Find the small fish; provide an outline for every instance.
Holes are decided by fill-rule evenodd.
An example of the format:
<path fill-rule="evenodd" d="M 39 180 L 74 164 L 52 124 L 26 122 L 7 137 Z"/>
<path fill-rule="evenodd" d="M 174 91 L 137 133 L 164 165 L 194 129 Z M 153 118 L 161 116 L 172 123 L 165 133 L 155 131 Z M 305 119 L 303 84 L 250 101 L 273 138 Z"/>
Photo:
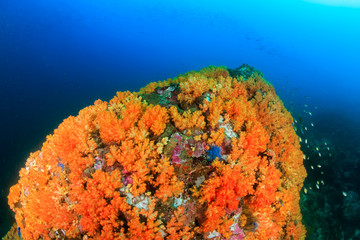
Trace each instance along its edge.
<path fill-rule="evenodd" d="M 278 198 L 281 205 L 284 206 L 283 203 L 284 202 L 280 199 L 282 198 Z"/>
<path fill-rule="evenodd" d="M 308 112 L 311 117 L 312 115 L 312 113 L 310 112 Z"/>
<path fill-rule="evenodd" d="M 321 181 L 322 185 L 324 185 L 324 181 L 322 179 Z"/>
<path fill-rule="evenodd" d="M 320 189 L 319 185 L 317 183 L 316 185 L 317 189 Z"/>
<path fill-rule="evenodd" d="M 20 227 L 17 227 L 17 230 L 18 236 L 21 240 L 22 239 L 21 235 L 21 231 Z"/>
<path fill-rule="evenodd" d="M 345 198 L 347 195 L 347 193 L 343 191 L 342 193 Z"/>
<path fill-rule="evenodd" d="M 317 185 L 319 185 L 319 181 L 317 181 Z"/>
<path fill-rule="evenodd" d="M 316 166 L 319 168 L 323 167 L 319 164 L 319 165 Z"/>
<path fill-rule="evenodd" d="M 56 165 L 60 167 L 61 167 L 62 171 L 64 171 L 64 164 L 60 162 Z"/>
<path fill-rule="evenodd" d="M 320 148 L 316 147 L 316 150 L 319 151 L 319 149 Z"/>
<path fill-rule="evenodd" d="M 314 168 L 311 164 L 311 169 L 315 169 Z"/>
<path fill-rule="evenodd" d="M 299 141 L 302 142 L 302 138 L 300 137 L 299 136 Z"/>
<path fill-rule="evenodd" d="M 309 187 L 309 190 L 312 190 L 312 187 Z"/>
<path fill-rule="evenodd" d="M 308 107 L 308 105 L 306 104 L 303 106 Z"/>
<path fill-rule="evenodd" d="M 315 124 L 311 123 L 311 126 L 314 127 L 314 125 Z"/>
<path fill-rule="evenodd" d="M 308 189 L 304 188 L 304 193 L 307 194 L 307 190 Z"/>
<path fill-rule="evenodd" d="M 307 144 L 307 139 L 305 139 L 305 144 Z"/>
<path fill-rule="evenodd" d="M 323 143 L 326 145 L 327 145 L 327 142 Z"/>
<path fill-rule="evenodd" d="M 324 175 L 324 173 L 325 172 L 321 171 L 321 174 Z"/>
<path fill-rule="evenodd" d="M 306 159 L 306 155 L 304 153 L 303 155 L 303 159 L 305 160 Z"/>
<path fill-rule="evenodd" d="M 327 147 L 327 150 L 330 151 L 330 149 L 331 148 Z"/>
<path fill-rule="evenodd" d="M 307 127 L 305 127 L 306 132 L 307 131 Z"/>
<path fill-rule="evenodd" d="M 321 157 L 321 153 L 320 152 L 318 153 L 319 157 Z"/>

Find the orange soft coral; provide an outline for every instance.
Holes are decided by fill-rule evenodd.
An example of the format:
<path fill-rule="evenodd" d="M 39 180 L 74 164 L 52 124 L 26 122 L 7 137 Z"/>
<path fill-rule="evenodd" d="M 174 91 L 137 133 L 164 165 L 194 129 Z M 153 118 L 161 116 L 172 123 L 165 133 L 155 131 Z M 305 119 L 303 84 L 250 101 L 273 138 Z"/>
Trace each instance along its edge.
<path fill-rule="evenodd" d="M 83 239 L 231 239 L 245 235 L 245 239 L 304 239 L 305 229 L 301 222 L 299 202 L 299 192 L 306 174 L 303 164 L 299 141 L 292 126 L 292 118 L 276 95 L 272 86 L 265 81 L 260 73 L 244 66 L 235 70 L 222 67 L 209 67 L 197 72 L 190 72 L 173 79 L 150 84 L 138 93 L 120 92 L 108 102 L 97 100 L 94 105 L 81 110 L 77 116 L 67 118 L 47 139 L 40 150 L 30 155 L 25 166 L 20 172 L 20 181 L 11 188 L 8 198 L 10 208 L 15 212 L 15 219 L 24 239 L 56 239 L 60 238 Z"/>
<path fill-rule="evenodd" d="M 202 129 L 205 127 L 205 118 L 200 111 L 191 112 L 191 110 L 185 111 L 182 115 L 180 114 L 175 106 L 171 106 L 169 110 L 172 119 L 174 123 L 176 128 L 180 130 L 191 129 L 195 127 Z"/>
<path fill-rule="evenodd" d="M 232 211 L 239 208 L 239 203 L 242 197 L 253 193 L 252 181 L 244 175 L 240 165 L 237 165 L 232 168 L 230 165 L 226 165 L 218 160 L 215 160 L 212 165 L 216 170 L 216 174 L 204 182 L 205 185 L 201 188 L 199 198 L 200 203 L 207 204 L 208 208 L 205 215 L 207 216 L 202 228 L 204 232 L 210 232 L 215 229 L 219 230 L 226 227 L 221 227 L 226 219 L 226 209 Z"/>
<path fill-rule="evenodd" d="M 146 131 L 150 129 L 156 136 L 160 135 L 164 131 L 166 127 L 166 123 L 168 122 L 168 116 L 166 108 L 164 108 L 158 105 L 154 106 L 151 106 L 147 107 L 147 108 L 139 123 L 139 125 L 143 127 Z"/>
<path fill-rule="evenodd" d="M 207 78 L 206 77 L 202 75 L 195 74 L 193 75 L 188 75 L 186 79 L 186 81 L 182 81 L 180 84 L 181 92 L 178 96 L 178 100 L 181 102 L 185 102 L 189 104 L 191 104 L 199 97 L 205 92 L 207 92 L 210 88 L 209 82 Z"/>

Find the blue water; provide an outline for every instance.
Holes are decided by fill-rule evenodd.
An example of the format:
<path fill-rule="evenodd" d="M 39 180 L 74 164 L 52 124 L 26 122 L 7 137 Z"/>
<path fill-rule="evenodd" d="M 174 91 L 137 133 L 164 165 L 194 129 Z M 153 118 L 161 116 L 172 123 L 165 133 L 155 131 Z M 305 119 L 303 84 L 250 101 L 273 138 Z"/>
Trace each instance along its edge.
<path fill-rule="evenodd" d="M 77 0 L 48 1 L 2 0 L 0 4 L 0 144 L 1 153 L 0 184 L 1 191 L 0 210 L 0 236 L 4 235 L 10 227 L 12 216 L 8 209 L 6 197 L 10 186 L 16 183 L 18 174 L 29 153 L 40 148 L 46 136 L 51 133 L 63 119 L 70 115 L 76 115 L 78 111 L 98 99 L 109 100 L 118 91 L 135 91 L 152 81 L 163 80 L 191 70 L 198 70 L 209 65 L 223 65 L 234 69 L 246 62 L 264 73 L 266 79 L 272 83 L 287 107 L 292 111 L 295 118 L 303 118 L 305 126 L 315 125 L 308 134 L 315 139 L 331 142 L 337 158 L 336 168 L 341 170 L 338 176 L 331 176 L 336 172 L 328 160 L 327 179 L 339 179 L 333 183 L 341 198 L 341 181 L 347 182 L 345 191 L 352 191 L 359 194 L 358 178 L 346 178 L 345 172 L 355 168 L 360 161 L 360 149 L 358 143 L 360 139 L 360 6 L 359 2 L 348 0 L 341 5 L 334 0 L 313 2 L 296 0 L 290 1 L 203 1 L 167 1 Z M 310 178 L 319 179 L 317 173 L 309 173 Z M 337 208 L 344 202 L 340 200 L 333 203 Z M 354 231 L 358 226 L 347 224 Z M 348 232 L 343 226 L 339 231 Z M 343 158 L 349 159 L 341 165 Z"/>

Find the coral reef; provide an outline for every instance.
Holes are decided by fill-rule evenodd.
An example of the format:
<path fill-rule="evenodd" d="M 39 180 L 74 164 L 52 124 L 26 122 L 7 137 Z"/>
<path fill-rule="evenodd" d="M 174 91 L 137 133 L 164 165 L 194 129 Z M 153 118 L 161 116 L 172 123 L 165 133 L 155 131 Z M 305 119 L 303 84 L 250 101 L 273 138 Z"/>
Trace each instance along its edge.
<path fill-rule="evenodd" d="M 11 228 L 8 232 L 2 239 L 3 240 L 21 240 L 21 235 L 20 228 L 18 228 L 16 224 L 13 224 Z"/>
<path fill-rule="evenodd" d="M 80 111 L 78 116 L 65 119 L 37 152 L 32 153 L 27 160 L 25 168 L 21 169 L 19 182 L 11 188 L 8 198 L 10 207 L 15 213 L 16 222 L 24 239 L 233 239 L 305 239 L 305 232 L 299 206 L 299 195 L 306 174 L 298 138 L 292 126 L 293 120 L 270 84 L 265 81 L 261 73 L 246 64 L 236 69 L 228 69 L 224 67 L 208 67 L 197 72 L 193 71 L 163 82 L 151 83 L 137 93 L 120 92 L 108 102 L 97 100 L 94 104 Z"/>

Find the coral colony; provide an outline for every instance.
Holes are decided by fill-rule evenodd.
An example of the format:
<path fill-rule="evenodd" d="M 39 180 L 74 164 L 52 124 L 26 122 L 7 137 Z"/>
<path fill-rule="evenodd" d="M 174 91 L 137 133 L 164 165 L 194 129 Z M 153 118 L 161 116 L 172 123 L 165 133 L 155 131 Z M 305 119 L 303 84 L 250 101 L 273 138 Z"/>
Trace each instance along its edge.
<path fill-rule="evenodd" d="M 11 188 L 8 198 L 10 207 L 15 213 L 18 234 L 24 239 L 220 239 L 305 239 L 305 232 L 299 206 L 299 195 L 306 174 L 298 137 L 293 128 L 293 118 L 275 93 L 274 88 L 265 81 L 261 73 L 248 65 L 243 65 L 235 70 L 224 67 L 208 67 L 197 72 L 193 71 L 163 82 L 151 83 L 137 93 L 120 92 L 108 102 L 99 100 L 79 112 L 78 116 L 65 119 L 37 152 L 32 153 L 27 160 L 25 168 L 21 169 L 19 182 Z"/>

